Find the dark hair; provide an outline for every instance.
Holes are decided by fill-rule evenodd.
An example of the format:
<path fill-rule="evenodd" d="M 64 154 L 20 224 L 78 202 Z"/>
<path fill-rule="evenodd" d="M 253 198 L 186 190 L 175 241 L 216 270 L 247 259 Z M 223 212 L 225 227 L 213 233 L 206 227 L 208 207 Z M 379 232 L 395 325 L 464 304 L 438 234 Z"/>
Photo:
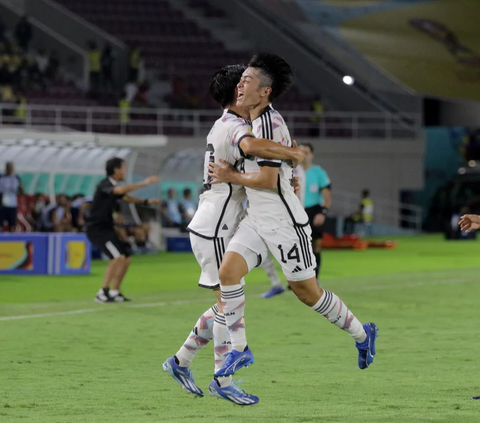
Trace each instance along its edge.
<path fill-rule="evenodd" d="M 120 158 L 116 157 L 108 160 L 106 164 L 106 170 L 107 176 L 111 176 L 115 173 L 115 169 L 117 169 L 121 168 L 125 161 Z"/>
<path fill-rule="evenodd" d="M 184 197 L 190 196 L 192 193 L 191 189 L 187 188 L 185 189 L 184 189 L 183 193 Z"/>
<path fill-rule="evenodd" d="M 237 64 L 235 65 L 228 65 L 217 71 L 211 77 L 209 85 L 209 93 L 222 108 L 233 105 L 235 101 L 235 89 L 240 80 L 242 75 L 246 68 L 246 66 L 242 64 Z"/>
<path fill-rule="evenodd" d="M 302 143 L 301 146 L 305 146 L 309 148 L 311 153 L 314 153 L 314 149 L 313 144 L 309 143 Z"/>
<path fill-rule="evenodd" d="M 362 194 L 365 198 L 366 197 L 370 195 L 370 191 L 368 189 L 364 189 L 362 192 Z"/>
<path fill-rule="evenodd" d="M 263 75 L 262 86 L 269 86 L 273 89 L 268 99 L 271 101 L 285 93 L 291 86 L 293 82 L 294 73 L 291 67 L 284 59 L 277 55 L 268 53 L 260 53 L 254 56 L 253 56 L 248 65 L 250 67 L 260 69 Z"/>

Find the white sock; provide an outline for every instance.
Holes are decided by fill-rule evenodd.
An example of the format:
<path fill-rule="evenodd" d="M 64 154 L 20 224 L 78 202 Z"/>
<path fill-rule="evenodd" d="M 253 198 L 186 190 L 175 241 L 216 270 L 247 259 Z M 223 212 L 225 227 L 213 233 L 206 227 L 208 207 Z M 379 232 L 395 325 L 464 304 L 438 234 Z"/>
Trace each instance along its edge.
<path fill-rule="evenodd" d="M 213 337 L 213 325 L 215 317 L 218 312 L 218 307 L 216 304 L 211 307 L 200 316 L 193 329 L 184 343 L 177 353 L 176 356 L 179 362 L 178 364 L 183 367 L 188 367 L 195 356 L 200 350 L 204 348 Z"/>
<path fill-rule="evenodd" d="M 214 350 L 215 364 L 215 372 L 219 370 L 223 365 L 225 361 L 226 354 L 231 351 L 231 343 L 229 334 L 227 328 L 224 313 L 218 313 L 215 318 L 213 329 Z M 232 381 L 232 376 L 225 377 L 218 377 L 217 380 L 221 387 L 225 387 L 230 385 Z"/>
<path fill-rule="evenodd" d="M 332 323 L 341 329 L 346 331 L 359 343 L 363 342 L 367 336 L 365 330 L 360 322 L 346 306 L 340 298 L 335 294 L 327 290 L 323 290 L 323 294 L 319 301 L 312 308 L 318 313 L 324 316 Z"/>
<path fill-rule="evenodd" d="M 261 265 L 261 266 L 265 271 L 273 287 L 283 287 L 282 281 L 281 280 L 279 276 L 273 260 L 271 256 L 269 255 L 263 261 Z"/>
<path fill-rule="evenodd" d="M 221 286 L 222 307 L 224 312 L 226 323 L 231 339 L 232 349 L 239 351 L 244 351 L 247 345 L 246 336 L 244 315 L 245 309 L 245 295 L 241 284 L 226 286 Z"/>
<path fill-rule="evenodd" d="M 119 290 L 110 290 L 109 292 L 109 296 L 113 298 L 114 297 L 118 295 L 119 295 Z"/>

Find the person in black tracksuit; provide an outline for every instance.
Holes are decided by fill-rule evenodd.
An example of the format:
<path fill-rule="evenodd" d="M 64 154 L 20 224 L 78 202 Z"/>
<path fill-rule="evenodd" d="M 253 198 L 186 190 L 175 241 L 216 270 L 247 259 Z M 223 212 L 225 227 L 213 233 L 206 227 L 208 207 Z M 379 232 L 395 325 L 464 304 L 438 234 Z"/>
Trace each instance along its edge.
<path fill-rule="evenodd" d="M 120 293 L 120 286 L 130 264 L 130 252 L 126 245 L 119 239 L 114 230 L 113 212 L 117 201 L 121 200 L 136 204 L 153 205 L 160 204 L 160 200 L 140 199 L 126 194 L 135 190 L 159 182 L 159 177 L 151 176 L 138 183 L 120 186 L 118 183 L 125 180 L 127 169 L 125 161 L 119 158 L 112 158 L 106 162 L 107 177 L 98 184 L 91 206 L 89 214 L 86 220 L 87 236 L 91 243 L 109 257 L 110 262 L 106 270 L 102 287 L 95 297 L 95 302 L 117 302 L 130 301 Z M 112 290 L 109 289 L 112 282 Z"/>

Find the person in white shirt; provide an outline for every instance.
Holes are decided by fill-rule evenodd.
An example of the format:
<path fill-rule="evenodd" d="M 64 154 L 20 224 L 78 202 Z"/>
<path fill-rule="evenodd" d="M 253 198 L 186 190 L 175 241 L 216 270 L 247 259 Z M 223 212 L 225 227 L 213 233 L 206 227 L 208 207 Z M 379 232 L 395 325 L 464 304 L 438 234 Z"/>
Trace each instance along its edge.
<path fill-rule="evenodd" d="M 20 177 L 14 173 L 14 164 L 11 162 L 7 162 L 4 175 L 0 176 L 0 230 L 5 224 L 10 232 L 14 232 L 16 227 L 17 219 L 17 212 L 18 206 L 17 197 L 19 191 L 23 189 Z"/>
<path fill-rule="evenodd" d="M 222 305 L 231 341 L 232 349 L 221 368 L 214 373 L 215 377 L 231 376 L 240 369 L 253 363 L 254 357 L 247 344 L 245 319 L 245 296 L 242 284 L 243 277 L 260 264 L 270 251 L 278 261 L 293 291 L 301 301 L 332 323 L 352 336 L 358 350 L 358 364 L 361 369 L 367 368 L 373 361 L 375 353 L 375 341 L 378 329 L 374 323 L 361 324 L 338 296 L 318 286 L 315 274 L 316 263 L 311 244 L 311 230 L 307 215 L 291 186 L 292 168 L 280 160 L 258 158 L 254 161 L 245 162 L 245 173 L 239 173 L 224 160 L 221 166 L 211 162 L 209 174 L 212 184 L 227 183 L 245 186 L 248 200 L 247 214 L 240 224 L 228 246 L 219 271 Z M 275 54 L 261 53 L 252 58 L 238 85 L 237 105 L 249 109 L 254 135 L 271 139 L 284 146 L 292 146 L 292 141 L 287 127 L 280 113 L 271 106 L 273 100 L 288 90 L 293 81 L 293 71 L 285 60 Z"/>
<path fill-rule="evenodd" d="M 231 65 L 223 68 L 214 74 L 210 82 L 210 93 L 223 109 L 222 115 L 215 123 L 207 137 L 207 145 L 205 154 L 203 183 L 205 191 L 200 197 L 198 209 L 188 227 L 193 252 L 201 268 L 199 286 L 213 290 L 218 302 L 201 315 L 185 342 L 176 354 L 165 361 L 162 369 L 176 380 L 186 391 L 196 396 L 203 396 L 203 391 L 196 385 L 190 370 L 190 364 L 198 352 L 213 338 L 215 355 L 215 371 L 219 370 L 224 363 L 226 353 L 228 353 L 230 342 L 222 307 L 218 269 L 221 265 L 223 256 L 230 240 L 233 236 L 243 215 L 243 202 L 245 198 L 245 190 L 242 186 L 225 183 L 212 185 L 212 178 L 208 173 L 210 163 L 227 162 L 237 169 L 243 169 L 246 163 L 255 157 L 269 157 L 275 159 L 289 159 L 300 163 L 304 156 L 299 148 L 286 147 L 261 137 L 254 138 L 250 124 L 245 119 L 245 110 L 235 105 L 237 96 L 236 87 L 245 68 L 245 65 Z M 212 380 L 209 387 L 210 394 L 240 405 L 251 405 L 258 402 L 258 398 L 241 391 L 229 376 Z"/>

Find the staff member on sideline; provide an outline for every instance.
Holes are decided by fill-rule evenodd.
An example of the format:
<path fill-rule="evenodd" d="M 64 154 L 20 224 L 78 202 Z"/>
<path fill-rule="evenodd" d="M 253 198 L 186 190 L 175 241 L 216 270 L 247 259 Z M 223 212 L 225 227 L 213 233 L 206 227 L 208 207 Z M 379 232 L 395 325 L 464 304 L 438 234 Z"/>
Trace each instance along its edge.
<path fill-rule="evenodd" d="M 319 275 L 321 264 L 321 253 L 323 232 L 322 228 L 331 205 L 331 183 L 327 173 L 321 166 L 313 164 L 314 154 L 314 146 L 308 142 L 300 146 L 304 153 L 305 157 L 302 166 L 305 172 L 304 206 L 312 229 L 312 237 L 313 249 L 317 263 L 316 272 L 317 280 Z"/>
<path fill-rule="evenodd" d="M 5 174 L 0 176 L 0 232 L 2 227 L 6 223 L 10 232 L 14 232 L 16 228 L 17 218 L 17 211 L 18 207 L 17 196 L 23 189 L 21 181 L 19 176 L 14 174 L 14 166 L 12 162 L 6 162 Z"/>
<path fill-rule="evenodd" d="M 120 287 L 131 261 L 129 251 L 115 233 L 113 215 L 115 203 L 119 200 L 137 204 L 152 205 L 159 205 L 161 200 L 144 200 L 126 194 L 138 189 L 159 182 L 159 177 L 151 176 L 141 182 L 127 185 L 119 186 L 118 183 L 125 180 L 127 169 L 125 161 L 120 158 L 112 158 L 106 162 L 107 177 L 100 182 L 97 187 L 86 224 L 87 228 L 87 236 L 91 243 L 109 257 L 110 262 L 106 270 L 102 287 L 95 298 L 95 302 L 119 302 L 130 301 L 120 293 Z M 110 291 L 110 282 L 114 285 Z"/>

